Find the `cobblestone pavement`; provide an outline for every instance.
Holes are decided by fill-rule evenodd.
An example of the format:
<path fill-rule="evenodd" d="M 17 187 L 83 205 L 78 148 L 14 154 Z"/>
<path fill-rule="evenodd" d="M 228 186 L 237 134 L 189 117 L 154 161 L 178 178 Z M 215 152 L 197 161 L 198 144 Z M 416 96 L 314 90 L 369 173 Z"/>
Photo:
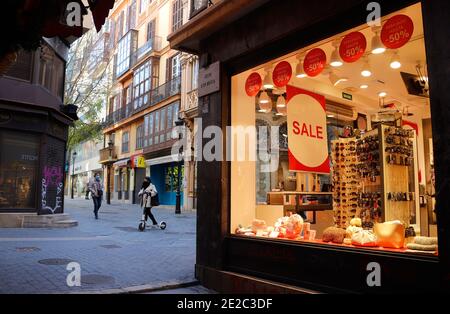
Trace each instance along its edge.
<path fill-rule="evenodd" d="M 157 208 L 152 210 L 158 221 L 167 221 L 167 230 L 149 229 L 140 233 L 137 228 L 141 215 L 141 209 L 136 205 L 102 205 L 99 214 L 99 220 L 94 220 L 92 200 L 79 199 L 71 200 L 66 198 L 64 211 L 79 222 L 79 226 L 66 229 L 24 229 L 0 228 L 0 293 L 113 293 L 130 292 L 176 286 L 182 283 L 194 282 L 196 212 L 187 212 L 175 216 L 173 208 Z M 79 263 L 81 268 L 81 287 L 69 287 L 65 281 L 71 270 L 65 269 L 70 261 Z"/>

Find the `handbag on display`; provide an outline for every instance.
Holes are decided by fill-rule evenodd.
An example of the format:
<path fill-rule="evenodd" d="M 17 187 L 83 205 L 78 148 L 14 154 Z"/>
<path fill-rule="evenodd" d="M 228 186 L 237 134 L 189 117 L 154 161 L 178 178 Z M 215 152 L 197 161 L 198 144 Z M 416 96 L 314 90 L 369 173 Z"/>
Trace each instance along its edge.
<path fill-rule="evenodd" d="M 397 221 L 391 221 L 393 222 L 377 223 L 374 227 L 374 231 L 377 236 L 379 242 L 379 246 L 387 248 L 403 248 L 405 244 L 405 227 L 401 222 Z"/>

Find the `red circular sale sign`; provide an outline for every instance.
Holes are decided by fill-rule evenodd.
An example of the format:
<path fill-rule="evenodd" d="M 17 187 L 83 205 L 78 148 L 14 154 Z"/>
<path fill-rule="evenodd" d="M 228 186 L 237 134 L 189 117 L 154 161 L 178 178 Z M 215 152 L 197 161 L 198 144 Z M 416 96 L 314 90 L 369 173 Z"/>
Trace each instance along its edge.
<path fill-rule="evenodd" d="M 339 53 L 343 61 L 350 63 L 356 62 L 358 60 L 363 56 L 366 50 L 367 46 L 367 41 L 364 35 L 360 32 L 352 32 L 344 37 L 340 45 L 339 49 Z"/>
<path fill-rule="evenodd" d="M 381 33 L 381 41 L 387 48 L 392 49 L 397 49 L 405 45 L 409 41 L 413 34 L 414 29 L 414 25 L 412 19 L 408 16 L 402 14 L 391 17 L 383 26 Z"/>
<path fill-rule="evenodd" d="M 292 68 L 289 62 L 285 61 L 282 61 L 276 66 L 273 72 L 272 79 L 273 77 L 273 82 L 276 87 L 282 87 L 286 86 L 289 82 L 292 76 Z"/>
<path fill-rule="evenodd" d="M 326 54 L 323 50 L 319 48 L 315 48 L 309 52 L 308 53 L 305 57 L 303 66 L 304 68 L 305 73 L 309 76 L 314 77 L 320 74 L 323 70 L 326 64 Z"/>
<path fill-rule="evenodd" d="M 262 81 L 261 77 L 258 73 L 254 72 L 247 78 L 245 86 L 245 89 L 248 96 L 253 97 L 257 95 L 257 94 L 260 90 L 262 86 Z"/>

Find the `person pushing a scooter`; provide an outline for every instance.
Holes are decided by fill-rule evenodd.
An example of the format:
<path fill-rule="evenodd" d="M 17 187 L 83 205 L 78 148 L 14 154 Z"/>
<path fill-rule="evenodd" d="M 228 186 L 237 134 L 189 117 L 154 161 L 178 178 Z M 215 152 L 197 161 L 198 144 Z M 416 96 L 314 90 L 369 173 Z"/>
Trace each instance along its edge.
<path fill-rule="evenodd" d="M 151 181 L 150 177 L 146 177 L 143 182 L 142 187 L 138 195 L 141 199 L 141 206 L 143 209 L 143 213 L 142 220 L 146 222 L 149 216 L 154 226 L 157 226 L 158 224 L 154 216 L 151 211 L 152 206 L 153 206 L 152 202 L 152 198 L 153 198 L 157 195 L 157 191 L 155 185 L 152 184 Z"/>

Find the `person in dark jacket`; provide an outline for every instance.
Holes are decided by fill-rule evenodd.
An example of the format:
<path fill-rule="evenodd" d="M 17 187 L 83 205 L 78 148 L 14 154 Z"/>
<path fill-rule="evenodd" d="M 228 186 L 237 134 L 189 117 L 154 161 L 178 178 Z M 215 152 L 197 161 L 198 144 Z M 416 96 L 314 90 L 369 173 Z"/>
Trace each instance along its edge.
<path fill-rule="evenodd" d="M 103 193 L 103 185 L 101 181 L 101 178 L 99 173 L 95 173 L 95 178 L 90 187 L 90 189 L 94 205 L 94 211 L 95 219 L 98 219 L 98 212 L 101 206 Z"/>

